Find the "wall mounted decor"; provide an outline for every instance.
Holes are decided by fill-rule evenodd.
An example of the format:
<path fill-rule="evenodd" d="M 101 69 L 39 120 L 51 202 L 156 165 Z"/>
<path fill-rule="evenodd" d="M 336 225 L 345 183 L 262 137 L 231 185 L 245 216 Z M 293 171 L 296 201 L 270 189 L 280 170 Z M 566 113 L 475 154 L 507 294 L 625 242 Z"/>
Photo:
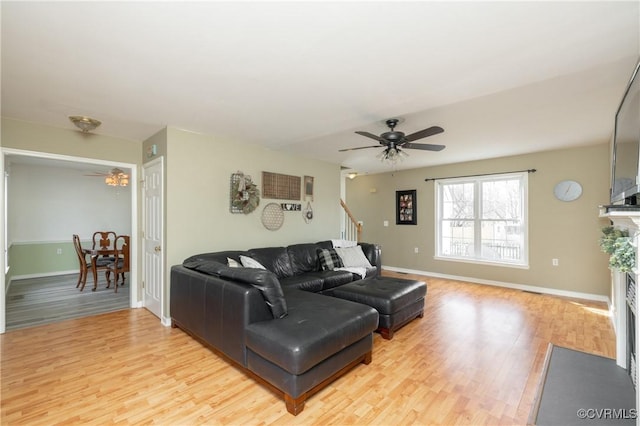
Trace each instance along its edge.
<path fill-rule="evenodd" d="M 264 207 L 261 220 L 264 227 L 269 230 L 274 231 L 279 229 L 282 227 L 284 220 L 284 214 L 282 209 L 279 204 L 275 203 L 269 203 Z"/>
<path fill-rule="evenodd" d="M 581 196 L 582 192 L 582 186 L 579 182 L 572 180 L 563 180 L 555 185 L 553 192 L 554 192 L 554 195 L 558 200 L 568 202 L 573 201 L 577 199 Z"/>
<path fill-rule="evenodd" d="M 262 171 L 262 193 L 264 198 L 290 200 L 301 200 L 301 178 L 298 176 L 287 175 Z"/>
<path fill-rule="evenodd" d="M 313 201 L 314 189 L 314 177 L 308 176 L 304 176 L 304 184 L 305 198 L 306 200 L 309 196 L 312 202 Z"/>
<path fill-rule="evenodd" d="M 310 202 L 308 201 L 306 206 L 303 212 L 303 217 L 306 223 L 310 223 L 312 221 L 313 217 L 313 212 L 312 207 Z"/>
<path fill-rule="evenodd" d="M 417 214 L 416 210 L 417 206 L 416 194 L 416 190 L 407 190 L 403 191 L 396 191 L 396 224 L 403 225 L 403 224 L 416 225 L 417 223 Z"/>
<path fill-rule="evenodd" d="M 254 211 L 258 207 L 260 199 L 260 192 L 256 185 L 252 181 L 251 176 L 245 174 L 239 171 L 231 175 L 230 184 L 230 209 L 231 213 L 241 213 L 248 214 Z"/>
<path fill-rule="evenodd" d="M 300 203 L 281 203 L 280 205 L 283 211 L 301 211 L 302 209 L 302 207 Z"/>

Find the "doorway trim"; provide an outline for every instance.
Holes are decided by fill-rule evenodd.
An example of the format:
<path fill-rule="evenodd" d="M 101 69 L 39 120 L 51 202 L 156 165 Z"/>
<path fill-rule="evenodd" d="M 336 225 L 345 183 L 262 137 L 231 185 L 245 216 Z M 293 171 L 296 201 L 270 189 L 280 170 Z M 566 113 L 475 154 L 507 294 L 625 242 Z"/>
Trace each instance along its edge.
<path fill-rule="evenodd" d="M 6 332 L 6 279 L 7 269 L 5 252 L 8 250 L 6 237 L 7 233 L 6 227 L 7 221 L 6 213 L 7 201 L 4 182 L 6 174 L 5 160 L 7 155 L 32 157 L 105 166 L 127 168 L 131 170 L 130 178 L 131 192 L 131 252 L 136 254 L 131 259 L 130 270 L 130 282 L 129 289 L 130 307 L 137 308 L 142 306 L 139 288 L 138 268 L 138 166 L 134 163 L 127 163 L 64 155 L 8 148 L 0 148 L 2 157 L 0 164 L 0 174 L 3 178 L 3 183 L 0 187 L 0 199 L 3 206 L 0 210 L 0 239 L 3 249 L 3 254 L 0 259 L 0 335 Z"/>

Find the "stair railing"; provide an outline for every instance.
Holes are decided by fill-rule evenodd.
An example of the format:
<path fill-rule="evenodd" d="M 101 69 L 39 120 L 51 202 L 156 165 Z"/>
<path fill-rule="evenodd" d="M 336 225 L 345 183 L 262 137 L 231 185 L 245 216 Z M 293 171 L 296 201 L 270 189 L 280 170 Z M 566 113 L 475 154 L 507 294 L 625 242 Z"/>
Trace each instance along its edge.
<path fill-rule="evenodd" d="M 340 201 L 340 205 L 342 206 L 343 210 L 344 233 L 343 238 L 347 240 L 353 241 L 360 242 L 361 238 L 362 228 L 362 224 L 357 221 L 345 203 L 341 198 Z"/>

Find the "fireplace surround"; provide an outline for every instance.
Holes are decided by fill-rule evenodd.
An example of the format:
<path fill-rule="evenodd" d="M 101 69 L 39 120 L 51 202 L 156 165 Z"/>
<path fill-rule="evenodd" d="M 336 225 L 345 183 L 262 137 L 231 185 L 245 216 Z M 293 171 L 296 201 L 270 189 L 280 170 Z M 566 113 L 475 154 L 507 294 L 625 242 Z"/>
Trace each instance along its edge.
<path fill-rule="evenodd" d="M 627 370 L 636 389 L 639 375 L 636 362 L 638 352 L 636 342 L 640 342 L 640 331 L 637 325 L 637 285 L 639 281 L 640 264 L 637 249 L 640 239 L 640 206 L 602 206 L 600 212 L 600 217 L 609 219 L 615 227 L 627 230 L 636 248 L 636 264 L 631 272 L 622 272 L 615 270 L 611 270 L 611 308 L 612 318 L 616 334 L 616 361 L 617 365 Z M 636 409 L 640 408 L 640 392 L 636 392 Z"/>

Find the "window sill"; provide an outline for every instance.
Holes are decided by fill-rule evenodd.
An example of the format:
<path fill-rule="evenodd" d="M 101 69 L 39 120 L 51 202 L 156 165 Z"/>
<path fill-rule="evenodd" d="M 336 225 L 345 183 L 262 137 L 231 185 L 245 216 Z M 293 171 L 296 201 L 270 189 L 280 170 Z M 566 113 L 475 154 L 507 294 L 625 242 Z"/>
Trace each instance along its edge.
<path fill-rule="evenodd" d="M 528 264 L 522 264 L 494 261 L 476 259 L 464 258 L 452 257 L 438 256 L 434 256 L 434 260 L 456 262 L 482 265 L 499 267 L 503 267 L 521 269 L 528 269 L 530 268 Z"/>

